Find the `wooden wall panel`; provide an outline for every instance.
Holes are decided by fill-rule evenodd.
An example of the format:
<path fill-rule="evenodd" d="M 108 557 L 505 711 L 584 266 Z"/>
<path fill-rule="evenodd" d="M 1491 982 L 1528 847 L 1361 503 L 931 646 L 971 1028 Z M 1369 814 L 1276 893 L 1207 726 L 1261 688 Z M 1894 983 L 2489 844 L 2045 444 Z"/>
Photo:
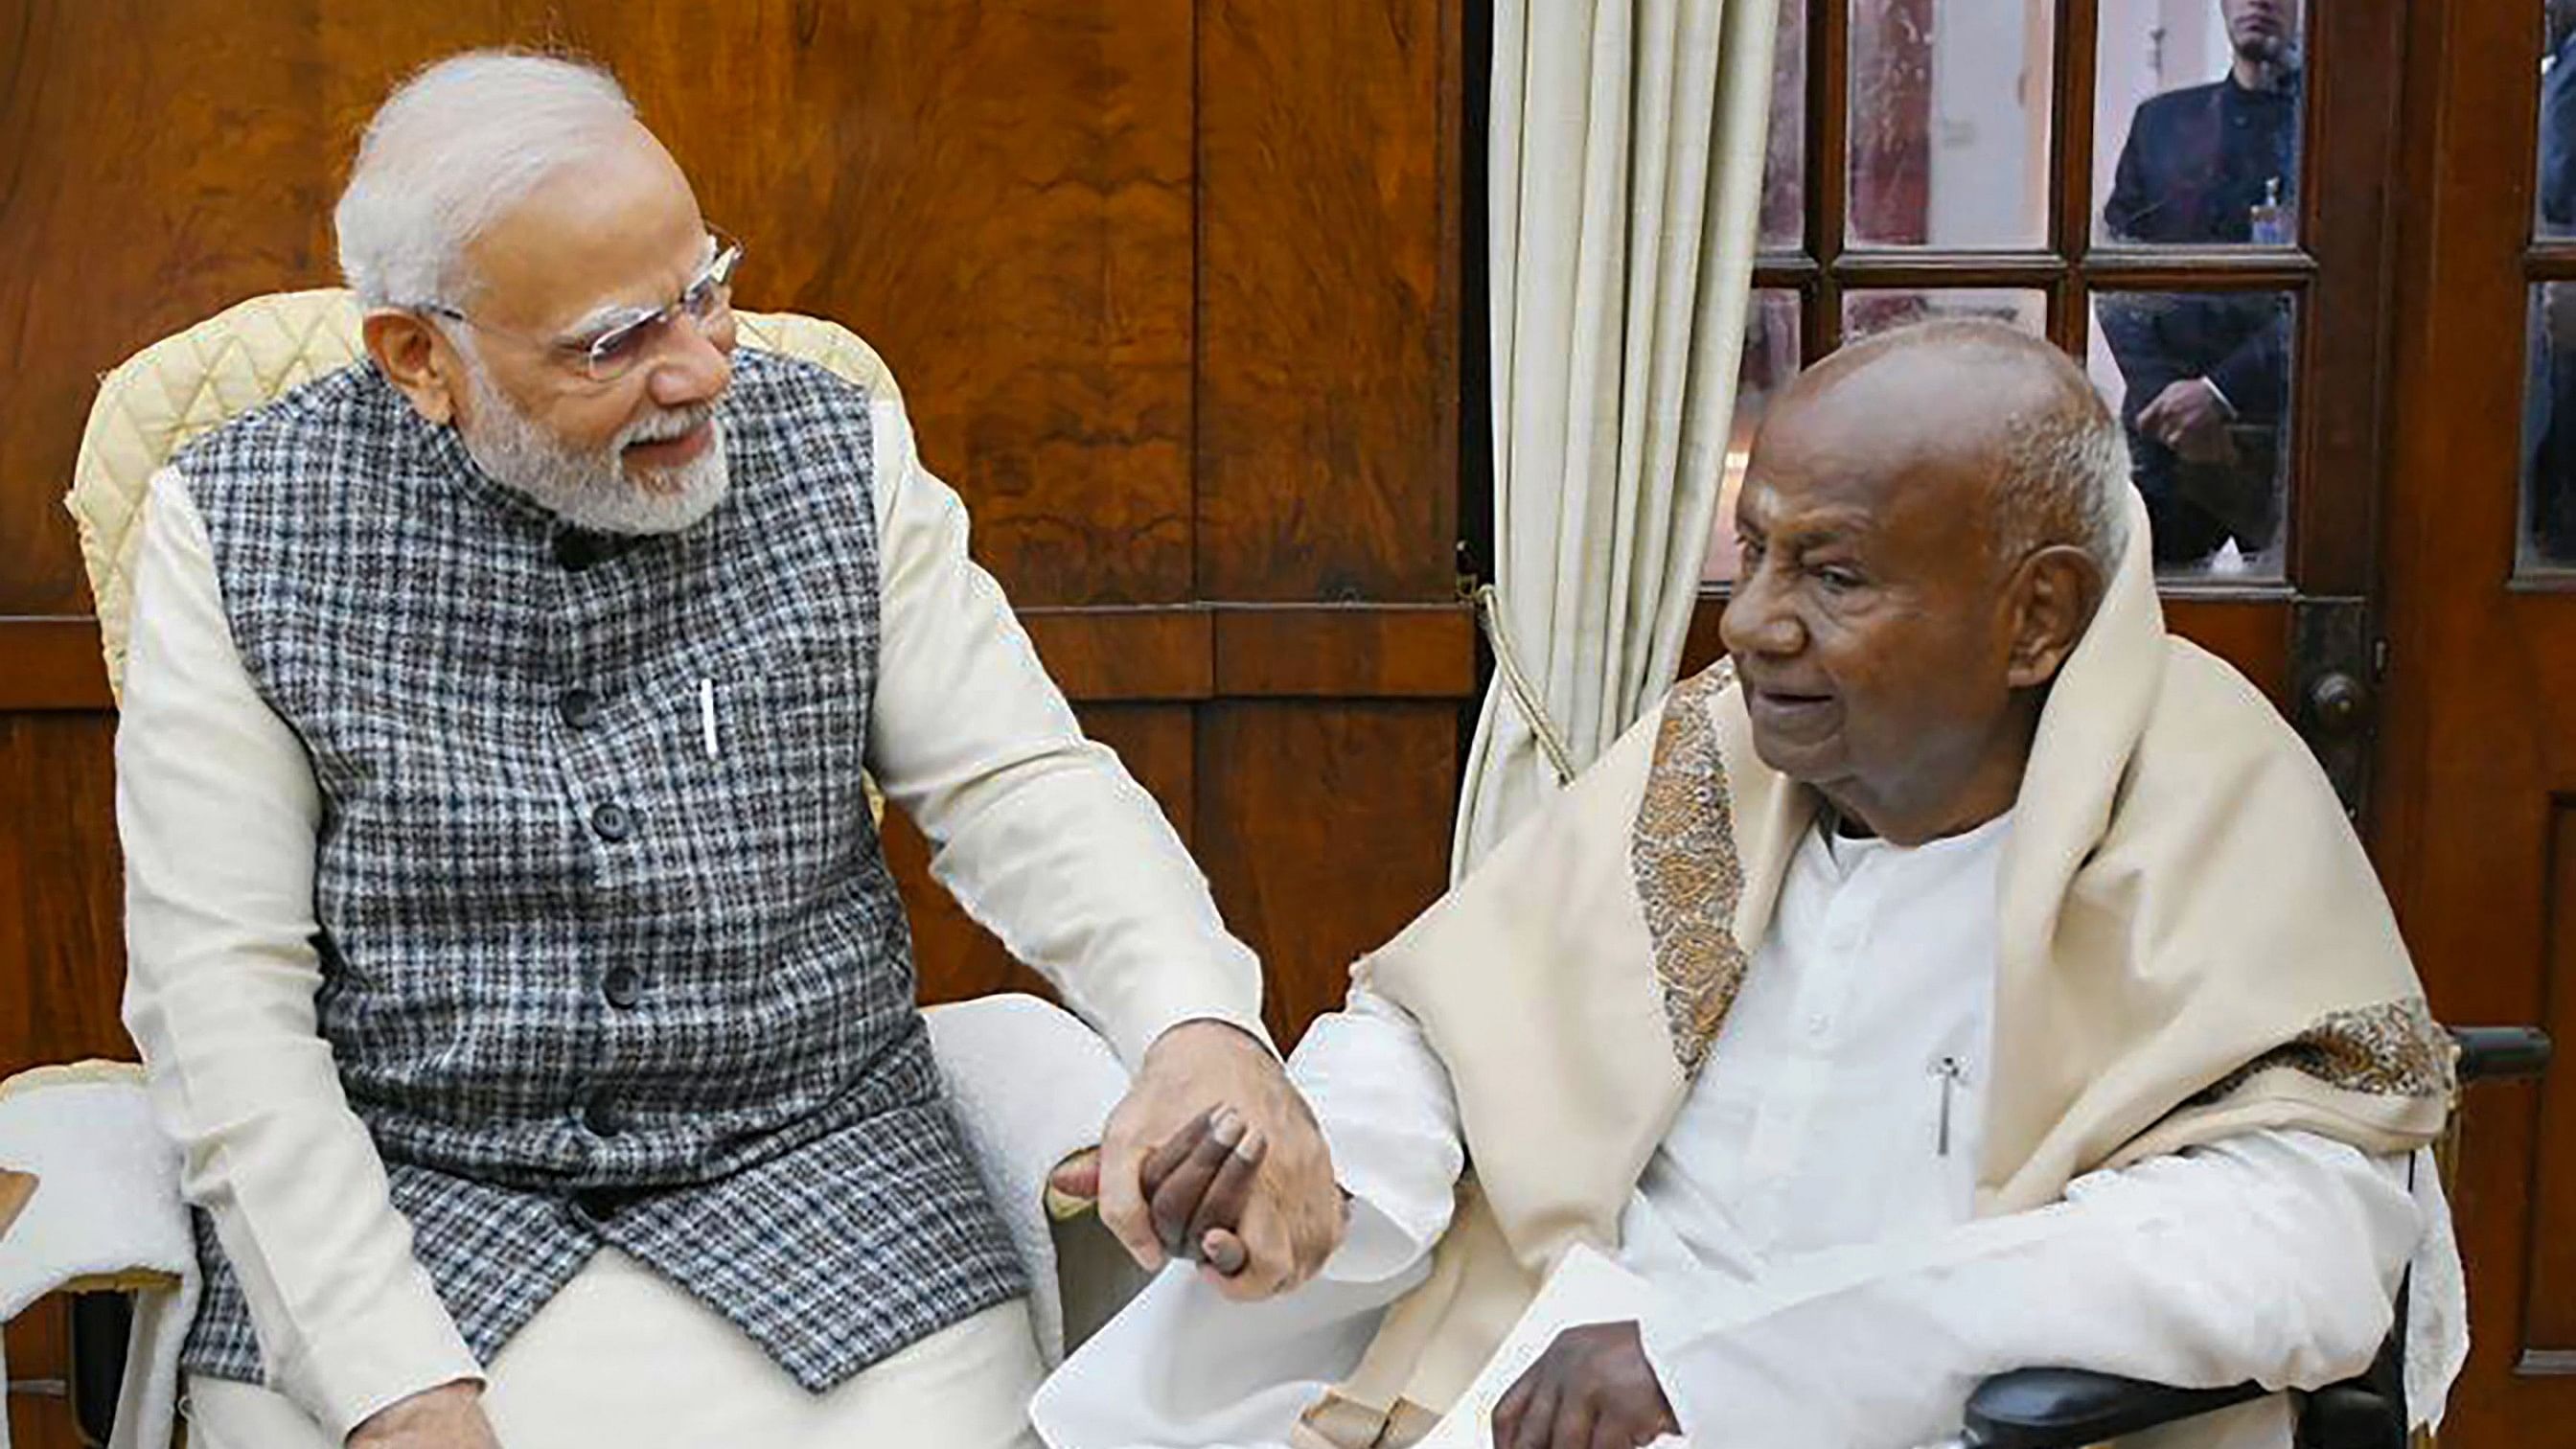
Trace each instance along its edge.
<path fill-rule="evenodd" d="M 98 1055 L 130 1058 L 133 1053 L 117 1016 L 123 974 L 121 869 L 114 831 L 112 720 L 96 714 L 0 714 L 0 1076 L 42 1062 Z"/>
<path fill-rule="evenodd" d="M 1271 989 L 1266 1018 L 1281 1046 L 1293 1043 L 1314 1015 L 1340 1005 L 1352 961 L 1389 938 L 1445 890 L 1457 767 L 1458 714 L 1453 706 L 1408 702 L 1333 704 L 1265 701 L 1211 705 L 1200 720 L 1198 829 L 1194 846 L 1228 922 L 1262 952 Z"/>
<path fill-rule="evenodd" d="M 1455 0 L 1302 0 L 1295 5 L 1207 0 L 1200 13 L 1200 584 L 1209 596 L 1245 600 L 1438 600 L 1454 593 L 1453 556 L 1423 544 L 1453 537 L 1456 517 Z"/>
<path fill-rule="evenodd" d="M 66 1378 L 68 1358 L 68 1298 L 54 1297 L 41 1300 L 5 1326 L 7 1359 L 14 1391 L 7 1397 L 6 1410 L 13 1443 L 21 1449 L 81 1449 L 68 1398 L 49 1392 L 29 1392 L 40 1384 L 49 1389 Z"/>
<path fill-rule="evenodd" d="M 314 13 L 311 3 L 243 5 L 224 0 L 21 0 L 0 24 L 0 254 L 13 262 L 0 270 L 0 377 L 6 377 L 6 420 L 0 420 L 0 614 L 82 613 L 88 605 L 70 522 L 58 506 L 97 376 L 143 344 L 245 296 L 315 279 L 328 260 L 326 219 L 335 187 L 336 139 L 325 135 L 313 95 Z"/>

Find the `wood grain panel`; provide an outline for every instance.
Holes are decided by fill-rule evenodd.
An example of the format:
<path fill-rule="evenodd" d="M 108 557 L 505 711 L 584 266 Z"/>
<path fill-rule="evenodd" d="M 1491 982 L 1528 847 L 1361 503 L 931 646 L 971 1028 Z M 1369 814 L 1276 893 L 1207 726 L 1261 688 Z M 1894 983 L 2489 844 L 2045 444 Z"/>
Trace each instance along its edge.
<path fill-rule="evenodd" d="M 887 847 L 901 885 L 914 932 L 921 1001 L 934 1002 L 957 1000 L 998 991 L 1026 991 L 1045 996 L 1054 994 L 1040 976 L 1014 960 L 995 938 L 972 920 L 929 875 L 927 843 L 901 812 L 890 812 L 886 827 Z M 1117 752 L 1131 774 L 1155 797 L 1186 843 L 1192 832 L 1195 806 L 1192 713 L 1187 705 L 1109 705 L 1086 706 L 1080 712 L 1087 733 Z"/>
<path fill-rule="evenodd" d="M 2536 1161 L 2532 1164 L 2533 1210 L 2519 1360 L 2526 1366 L 2555 1359 L 2576 1368 L 2576 1233 L 2567 1229 L 2576 1223 L 2576 1072 L 2558 1070 L 2544 1078 L 2539 1088 Z M 2576 797 L 2560 796 L 2552 804 L 2547 919 L 2548 956 L 2542 986 L 2542 1023 L 2565 1052 L 2576 1047 Z"/>
<path fill-rule="evenodd" d="M 13 1443 L 24 1449 L 81 1449 L 68 1398 L 28 1392 L 30 1381 L 64 1381 L 68 1373 L 68 1299 L 56 1296 L 40 1299 L 6 1326 L 6 1352 L 13 1391 L 8 1395 L 6 1409 Z"/>
<path fill-rule="evenodd" d="M 1214 612 L 1215 691 L 1225 697 L 1468 698 L 1477 694 L 1475 619 L 1469 605 L 1227 607 Z"/>
<path fill-rule="evenodd" d="M 86 603 L 72 526 L 58 506 L 98 375 L 143 345 L 247 295 L 315 281 L 329 268 L 326 224 L 341 137 L 327 133 L 314 89 L 314 4 L 240 4 L 227 0 L 22 0 L 0 24 L 0 253 L 14 262 L 0 272 L 0 377 L 7 378 L 7 418 L 0 425 L 0 614 L 77 613 Z"/>
<path fill-rule="evenodd" d="M 979 549 L 1021 604 L 1172 601 L 1190 592 L 1191 96 L 1189 0 L 1013 0 L 1008 5 L 906 0 L 830 5 L 791 0 L 467 0 L 442 6 L 332 5 L 325 25 L 332 114 L 346 135 L 404 70 L 461 48 L 508 43 L 569 47 L 611 66 L 695 182 L 704 212 L 747 242 L 740 294 L 748 306 L 822 314 L 851 326 L 880 350 L 904 388 L 929 466 L 954 480 L 975 507 Z"/>
<path fill-rule="evenodd" d="M 1211 618 L 1205 609 L 1176 606 L 1163 608 L 1118 608 L 1026 611 L 1021 617 L 1049 674 L 1070 697 L 1079 700 L 1194 700 L 1209 697 L 1215 685 Z"/>
<path fill-rule="evenodd" d="M 1458 766 L 1458 711 L 1444 704 L 1253 702 L 1207 705 L 1200 719 L 1196 852 L 1228 922 L 1264 959 L 1269 990 L 1265 1016 L 1283 1050 L 1292 1044 L 1316 1014 L 1339 1007 L 1353 960 L 1391 937 L 1443 891 Z"/>
<path fill-rule="evenodd" d="M 571 45 L 614 66 L 696 181 L 707 213 L 746 238 L 745 302 L 835 317 L 871 339 L 904 382 L 928 459 L 976 503 L 981 552 L 1024 604 L 1173 601 L 1191 591 L 1192 122 L 1189 0 L 1018 0 L 1007 6 L 913 2 L 826 7 L 792 0 L 493 0 L 434 7 L 206 0 L 30 0 L 17 27 L 0 27 L 0 154 L 12 158 L 0 197 L 0 245 L 10 256 L 79 261 L 77 286 L 60 264 L 13 267 L 0 285 L 0 364 L 14 380 L 0 446 L 0 613 L 73 612 L 83 600 L 70 526 L 56 508 L 97 375 L 142 346 L 248 295 L 336 278 L 328 220 L 354 135 L 395 78 L 468 45 Z"/>
<path fill-rule="evenodd" d="M 1306 0 L 1296 5 L 1210 0 L 1202 8 L 1200 47 L 1200 584 L 1207 597 L 1235 600 L 1440 600 L 1452 594 L 1456 497 L 1454 170 L 1455 6 L 1445 0 Z"/>
<path fill-rule="evenodd" d="M 0 707 L 0 711 L 102 711 L 112 705 L 95 621 L 86 617 L 0 618 Z"/>
<path fill-rule="evenodd" d="M 135 1053 L 116 1016 L 123 973 L 120 857 L 115 837 L 111 720 L 99 715 L 0 715 L 0 864 L 0 1004 L 0 1077 L 42 1062 L 96 1055 L 132 1058 Z"/>

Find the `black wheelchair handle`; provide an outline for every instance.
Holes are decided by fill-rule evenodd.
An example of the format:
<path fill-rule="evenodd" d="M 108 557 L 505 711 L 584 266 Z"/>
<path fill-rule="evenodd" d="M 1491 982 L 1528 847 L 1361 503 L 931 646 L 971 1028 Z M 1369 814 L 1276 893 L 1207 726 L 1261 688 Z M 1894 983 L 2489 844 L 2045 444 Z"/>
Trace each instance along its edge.
<path fill-rule="evenodd" d="M 2450 1030 L 2459 1047 L 2457 1074 L 2463 1083 L 2541 1076 L 2553 1058 L 2554 1046 L 2548 1034 L 2534 1026 L 2456 1027 Z"/>

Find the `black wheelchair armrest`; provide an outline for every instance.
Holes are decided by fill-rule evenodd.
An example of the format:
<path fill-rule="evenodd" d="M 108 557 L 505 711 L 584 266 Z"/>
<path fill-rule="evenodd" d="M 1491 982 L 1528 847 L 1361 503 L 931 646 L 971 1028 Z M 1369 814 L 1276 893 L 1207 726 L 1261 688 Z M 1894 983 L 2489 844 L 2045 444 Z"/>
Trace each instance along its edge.
<path fill-rule="evenodd" d="M 2267 1391 L 2251 1382 L 2227 1388 L 2191 1390 L 2077 1369 L 2033 1368 L 2004 1373 L 1985 1380 L 1970 1397 L 1965 1414 L 1965 1444 L 1971 1449 L 2077 1449 L 2257 1399 Z"/>

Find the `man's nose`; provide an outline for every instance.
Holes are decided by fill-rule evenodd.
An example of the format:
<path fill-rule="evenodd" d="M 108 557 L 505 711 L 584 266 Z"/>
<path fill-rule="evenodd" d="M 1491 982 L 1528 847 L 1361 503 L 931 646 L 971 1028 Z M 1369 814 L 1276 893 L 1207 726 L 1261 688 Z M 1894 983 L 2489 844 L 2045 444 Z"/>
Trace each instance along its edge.
<path fill-rule="evenodd" d="M 717 337 L 699 322 L 684 315 L 671 326 L 662 356 L 654 360 L 648 386 L 654 402 L 665 407 L 683 407 L 711 401 L 723 393 L 730 382 L 730 336 Z"/>
<path fill-rule="evenodd" d="M 1803 649 L 1806 639 L 1802 626 L 1788 606 L 1769 566 L 1759 566 L 1741 578 L 1720 619 L 1721 641 L 1730 654 L 1791 655 Z"/>

